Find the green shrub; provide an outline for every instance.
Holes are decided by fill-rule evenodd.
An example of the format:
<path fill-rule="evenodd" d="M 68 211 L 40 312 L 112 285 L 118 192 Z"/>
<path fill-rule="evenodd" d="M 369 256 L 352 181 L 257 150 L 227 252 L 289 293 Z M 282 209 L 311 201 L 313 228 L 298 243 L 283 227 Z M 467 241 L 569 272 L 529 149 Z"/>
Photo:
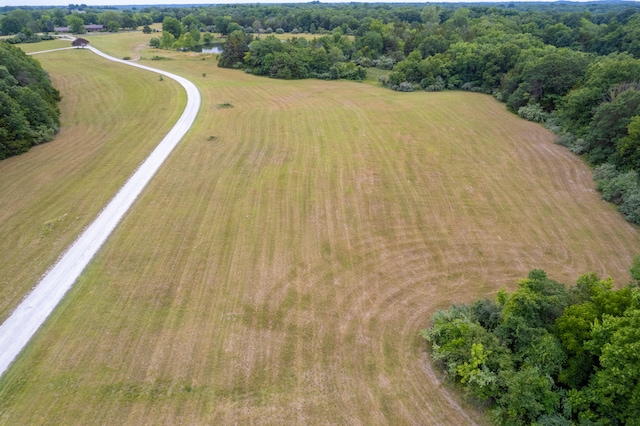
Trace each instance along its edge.
<path fill-rule="evenodd" d="M 536 122 L 544 122 L 548 118 L 548 114 L 543 110 L 542 106 L 536 103 L 530 103 L 525 106 L 520 107 L 518 110 L 518 115 L 523 118 L 529 121 Z"/>

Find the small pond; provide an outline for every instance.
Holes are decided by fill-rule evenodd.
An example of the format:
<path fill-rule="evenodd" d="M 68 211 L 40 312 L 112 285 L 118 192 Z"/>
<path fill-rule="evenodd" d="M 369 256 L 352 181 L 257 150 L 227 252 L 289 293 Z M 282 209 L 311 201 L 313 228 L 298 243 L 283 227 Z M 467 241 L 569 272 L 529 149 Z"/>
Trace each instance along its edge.
<path fill-rule="evenodd" d="M 223 52 L 222 45 L 217 45 L 213 44 L 215 45 L 210 45 L 202 46 L 201 51 L 201 53 L 219 54 Z"/>

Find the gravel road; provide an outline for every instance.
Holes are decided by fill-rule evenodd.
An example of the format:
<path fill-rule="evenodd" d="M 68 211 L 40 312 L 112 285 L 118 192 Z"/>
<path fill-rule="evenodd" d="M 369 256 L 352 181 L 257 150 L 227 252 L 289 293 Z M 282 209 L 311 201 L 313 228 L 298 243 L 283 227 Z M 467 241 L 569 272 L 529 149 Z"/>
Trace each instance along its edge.
<path fill-rule="evenodd" d="M 0 376 L 3 374 L 37 331 L 74 283 L 145 187 L 171 152 L 190 128 L 194 121 L 199 110 L 201 102 L 200 94 L 195 85 L 186 79 L 171 73 L 109 56 L 92 47 L 86 47 L 96 54 L 110 60 L 156 73 L 175 80 L 183 86 L 187 94 L 187 104 L 182 115 L 170 131 L 130 178 L 94 221 L 79 237 L 58 261 L 44 276 L 31 292 L 0 327 Z"/>

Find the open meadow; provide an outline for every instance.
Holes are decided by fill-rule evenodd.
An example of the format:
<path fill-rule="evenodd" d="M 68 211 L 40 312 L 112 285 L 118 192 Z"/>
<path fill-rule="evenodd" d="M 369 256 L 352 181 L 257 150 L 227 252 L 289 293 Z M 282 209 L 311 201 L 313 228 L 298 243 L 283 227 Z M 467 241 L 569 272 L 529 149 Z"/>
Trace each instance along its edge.
<path fill-rule="evenodd" d="M 473 407 L 464 406 L 431 366 L 418 333 L 436 309 L 494 294 L 502 287 L 510 289 L 533 268 L 545 269 L 551 278 L 570 284 L 583 272 L 593 271 L 626 284 L 631 260 L 640 250 L 640 233 L 596 193 L 589 168 L 566 149 L 553 144 L 553 135 L 538 125 L 518 118 L 490 96 L 462 92 L 400 93 L 367 84 L 339 81 L 286 81 L 261 78 L 216 66 L 214 56 L 142 49 L 139 57 L 167 56 L 169 60 L 140 62 L 181 75 L 197 84 L 203 96 L 202 110 L 195 124 L 39 334 L 0 381 L 0 424 L 472 424 L 485 422 Z M 6 234 L 16 226 L 66 245 L 54 232 L 76 223 L 78 214 L 56 204 L 65 202 L 88 218 L 92 212 L 76 205 L 84 203 L 98 209 L 159 138 L 185 99 L 174 89 L 158 91 L 158 77 L 86 57 L 90 52 L 64 51 L 39 58 L 62 92 L 65 129 L 55 141 L 0 164 L 0 177 L 15 189 L 2 188 L 0 254 L 12 265 L 2 266 L 2 294 L 24 293 L 23 275 L 37 276 L 48 260 L 36 253 L 11 254 L 22 233 Z M 130 71 L 141 81 L 126 97 L 122 81 L 99 91 L 100 99 L 85 96 L 91 85 L 105 84 Z M 99 154 L 107 139 L 133 145 L 138 157 L 116 150 L 108 156 Z M 128 104 L 160 95 L 153 111 L 135 117 Z M 123 57 L 127 51 L 103 36 L 90 39 L 93 46 Z M 110 113 L 92 114 L 88 101 L 121 105 Z M 19 206 L 21 192 L 48 185 L 27 198 L 29 206 Z M 52 165 L 66 184 L 49 184 Z M 78 156 L 87 156 L 79 172 L 71 172 Z M 117 126 L 102 123 L 125 110 Z M 100 178 L 86 181 L 83 173 L 96 173 Z M 63 217 L 49 232 L 45 223 Z M 79 127 L 75 138 L 64 133 Z"/>

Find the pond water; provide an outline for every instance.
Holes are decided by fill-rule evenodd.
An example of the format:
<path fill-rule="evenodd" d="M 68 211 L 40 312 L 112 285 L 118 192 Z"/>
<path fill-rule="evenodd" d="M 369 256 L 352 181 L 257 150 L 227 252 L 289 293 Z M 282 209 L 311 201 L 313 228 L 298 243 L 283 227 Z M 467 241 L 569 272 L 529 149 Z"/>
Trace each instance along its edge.
<path fill-rule="evenodd" d="M 201 50 L 201 53 L 206 53 L 219 54 L 223 52 L 222 45 L 212 45 L 208 46 L 203 46 Z"/>

